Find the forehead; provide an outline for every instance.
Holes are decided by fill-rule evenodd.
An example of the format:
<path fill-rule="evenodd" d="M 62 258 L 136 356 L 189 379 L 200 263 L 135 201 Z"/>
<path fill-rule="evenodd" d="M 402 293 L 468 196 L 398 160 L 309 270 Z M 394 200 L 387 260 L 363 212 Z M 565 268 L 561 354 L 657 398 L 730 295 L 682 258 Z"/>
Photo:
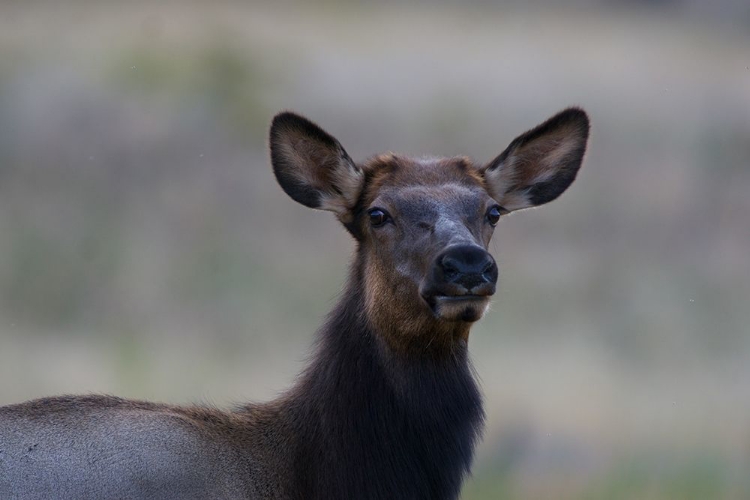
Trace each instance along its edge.
<path fill-rule="evenodd" d="M 437 208 L 448 205 L 462 205 L 469 209 L 483 202 L 488 196 L 485 188 L 484 179 L 469 159 L 464 157 L 448 158 L 434 158 L 414 159 L 389 154 L 379 156 L 369 161 L 364 167 L 368 179 L 364 202 L 369 205 L 377 200 L 398 205 L 406 210 L 411 206 L 424 210 L 425 205 Z"/>

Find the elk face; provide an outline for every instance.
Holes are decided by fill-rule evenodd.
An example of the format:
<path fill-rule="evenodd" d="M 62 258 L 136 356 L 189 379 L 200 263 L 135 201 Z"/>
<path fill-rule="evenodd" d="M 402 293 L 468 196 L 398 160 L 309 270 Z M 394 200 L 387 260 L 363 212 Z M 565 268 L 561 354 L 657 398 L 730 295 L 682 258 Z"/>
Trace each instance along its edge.
<path fill-rule="evenodd" d="M 363 201 L 363 214 L 359 223 L 367 267 L 368 290 L 374 290 L 369 301 L 373 306 L 385 296 L 391 295 L 395 302 L 388 305 L 390 311 L 399 310 L 413 319 L 424 315 L 442 321 L 474 322 L 482 316 L 494 291 L 498 273 L 495 262 L 487 249 L 494 227 L 504 210 L 487 191 L 481 173 L 466 159 L 418 160 L 386 155 L 371 160 L 363 169 L 371 173 Z"/>
<path fill-rule="evenodd" d="M 277 114 L 272 123 L 270 141 L 273 168 L 281 187 L 295 200 L 309 207 L 333 211 L 359 242 L 359 255 L 368 318 L 381 330 L 394 330 L 393 343 L 417 340 L 424 332 L 445 331 L 465 337 L 471 323 L 481 318 L 495 289 L 498 272 L 495 262 L 487 248 L 499 218 L 509 212 L 543 204 L 558 197 L 575 179 L 586 147 L 589 125 L 586 113 L 571 107 L 512 141 L 505 151 L 487 165 L 475 165 L 467 158 L 433 159 L 412 159 L 391 154 L 378 156 L 361 165 L 355 164 L 337 140 L 303 117 L 290 113 Z"/>

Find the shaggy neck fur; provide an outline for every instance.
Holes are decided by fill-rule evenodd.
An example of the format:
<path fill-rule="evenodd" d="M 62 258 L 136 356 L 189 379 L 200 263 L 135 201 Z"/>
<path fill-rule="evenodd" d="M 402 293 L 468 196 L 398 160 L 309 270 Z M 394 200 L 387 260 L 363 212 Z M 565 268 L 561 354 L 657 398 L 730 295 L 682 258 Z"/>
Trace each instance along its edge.
<path fill-rule="evenodd" d="M 401 498 L 418 499 L 453 499 L 458 497 L 462 481 L 469 472 L 475 444 L 481 432 L 483 413 L 480 394 L 472 375 L 465 342 L 459 343 L 450 356 L 407 359 L 394 352 L 384 343 L 365 316 L 361 269 L 355 266 L 345 293 L 319 334 L 317 354 L 297 385 L 287 394 L 288 424 L 298 438 L 293 466 L 296 481 L 295 490 L 305 498 L 349 499 Z"/>

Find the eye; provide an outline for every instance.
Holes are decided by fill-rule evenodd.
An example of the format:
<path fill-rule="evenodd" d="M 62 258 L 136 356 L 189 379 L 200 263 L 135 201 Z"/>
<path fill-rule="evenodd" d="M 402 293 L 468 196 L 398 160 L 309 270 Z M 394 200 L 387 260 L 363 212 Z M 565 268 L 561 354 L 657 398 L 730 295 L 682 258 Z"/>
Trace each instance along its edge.
<path fill-rule="evenodd" d="M 369 209 L 368 213 L 371 225 L 374 227 L 381 227 L 390 220 L 390 215 L 382 209 L 374 208 L 370 210 Z"/>
<path fill-rule="evenodd" d="M 488 222 L 494 227 L 498 222 L 501 216 L 505 212 L 503 208 L 496 205 L 496 206 L 491 207 L 488 211 L 486 215 Z"/>

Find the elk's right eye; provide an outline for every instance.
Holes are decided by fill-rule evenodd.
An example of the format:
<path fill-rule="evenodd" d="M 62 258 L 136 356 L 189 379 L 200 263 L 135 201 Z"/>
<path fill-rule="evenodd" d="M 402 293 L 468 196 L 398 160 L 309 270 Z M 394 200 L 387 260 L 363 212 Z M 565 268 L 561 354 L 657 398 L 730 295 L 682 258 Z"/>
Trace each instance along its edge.
<path fill-rule="evenodd" d="M 387 212 L 381 209 L 375 208 L 369 211 L 368 213 L 371 225 L 374 227 L 379 227 L 384 225 L 390 218 Z"/>

